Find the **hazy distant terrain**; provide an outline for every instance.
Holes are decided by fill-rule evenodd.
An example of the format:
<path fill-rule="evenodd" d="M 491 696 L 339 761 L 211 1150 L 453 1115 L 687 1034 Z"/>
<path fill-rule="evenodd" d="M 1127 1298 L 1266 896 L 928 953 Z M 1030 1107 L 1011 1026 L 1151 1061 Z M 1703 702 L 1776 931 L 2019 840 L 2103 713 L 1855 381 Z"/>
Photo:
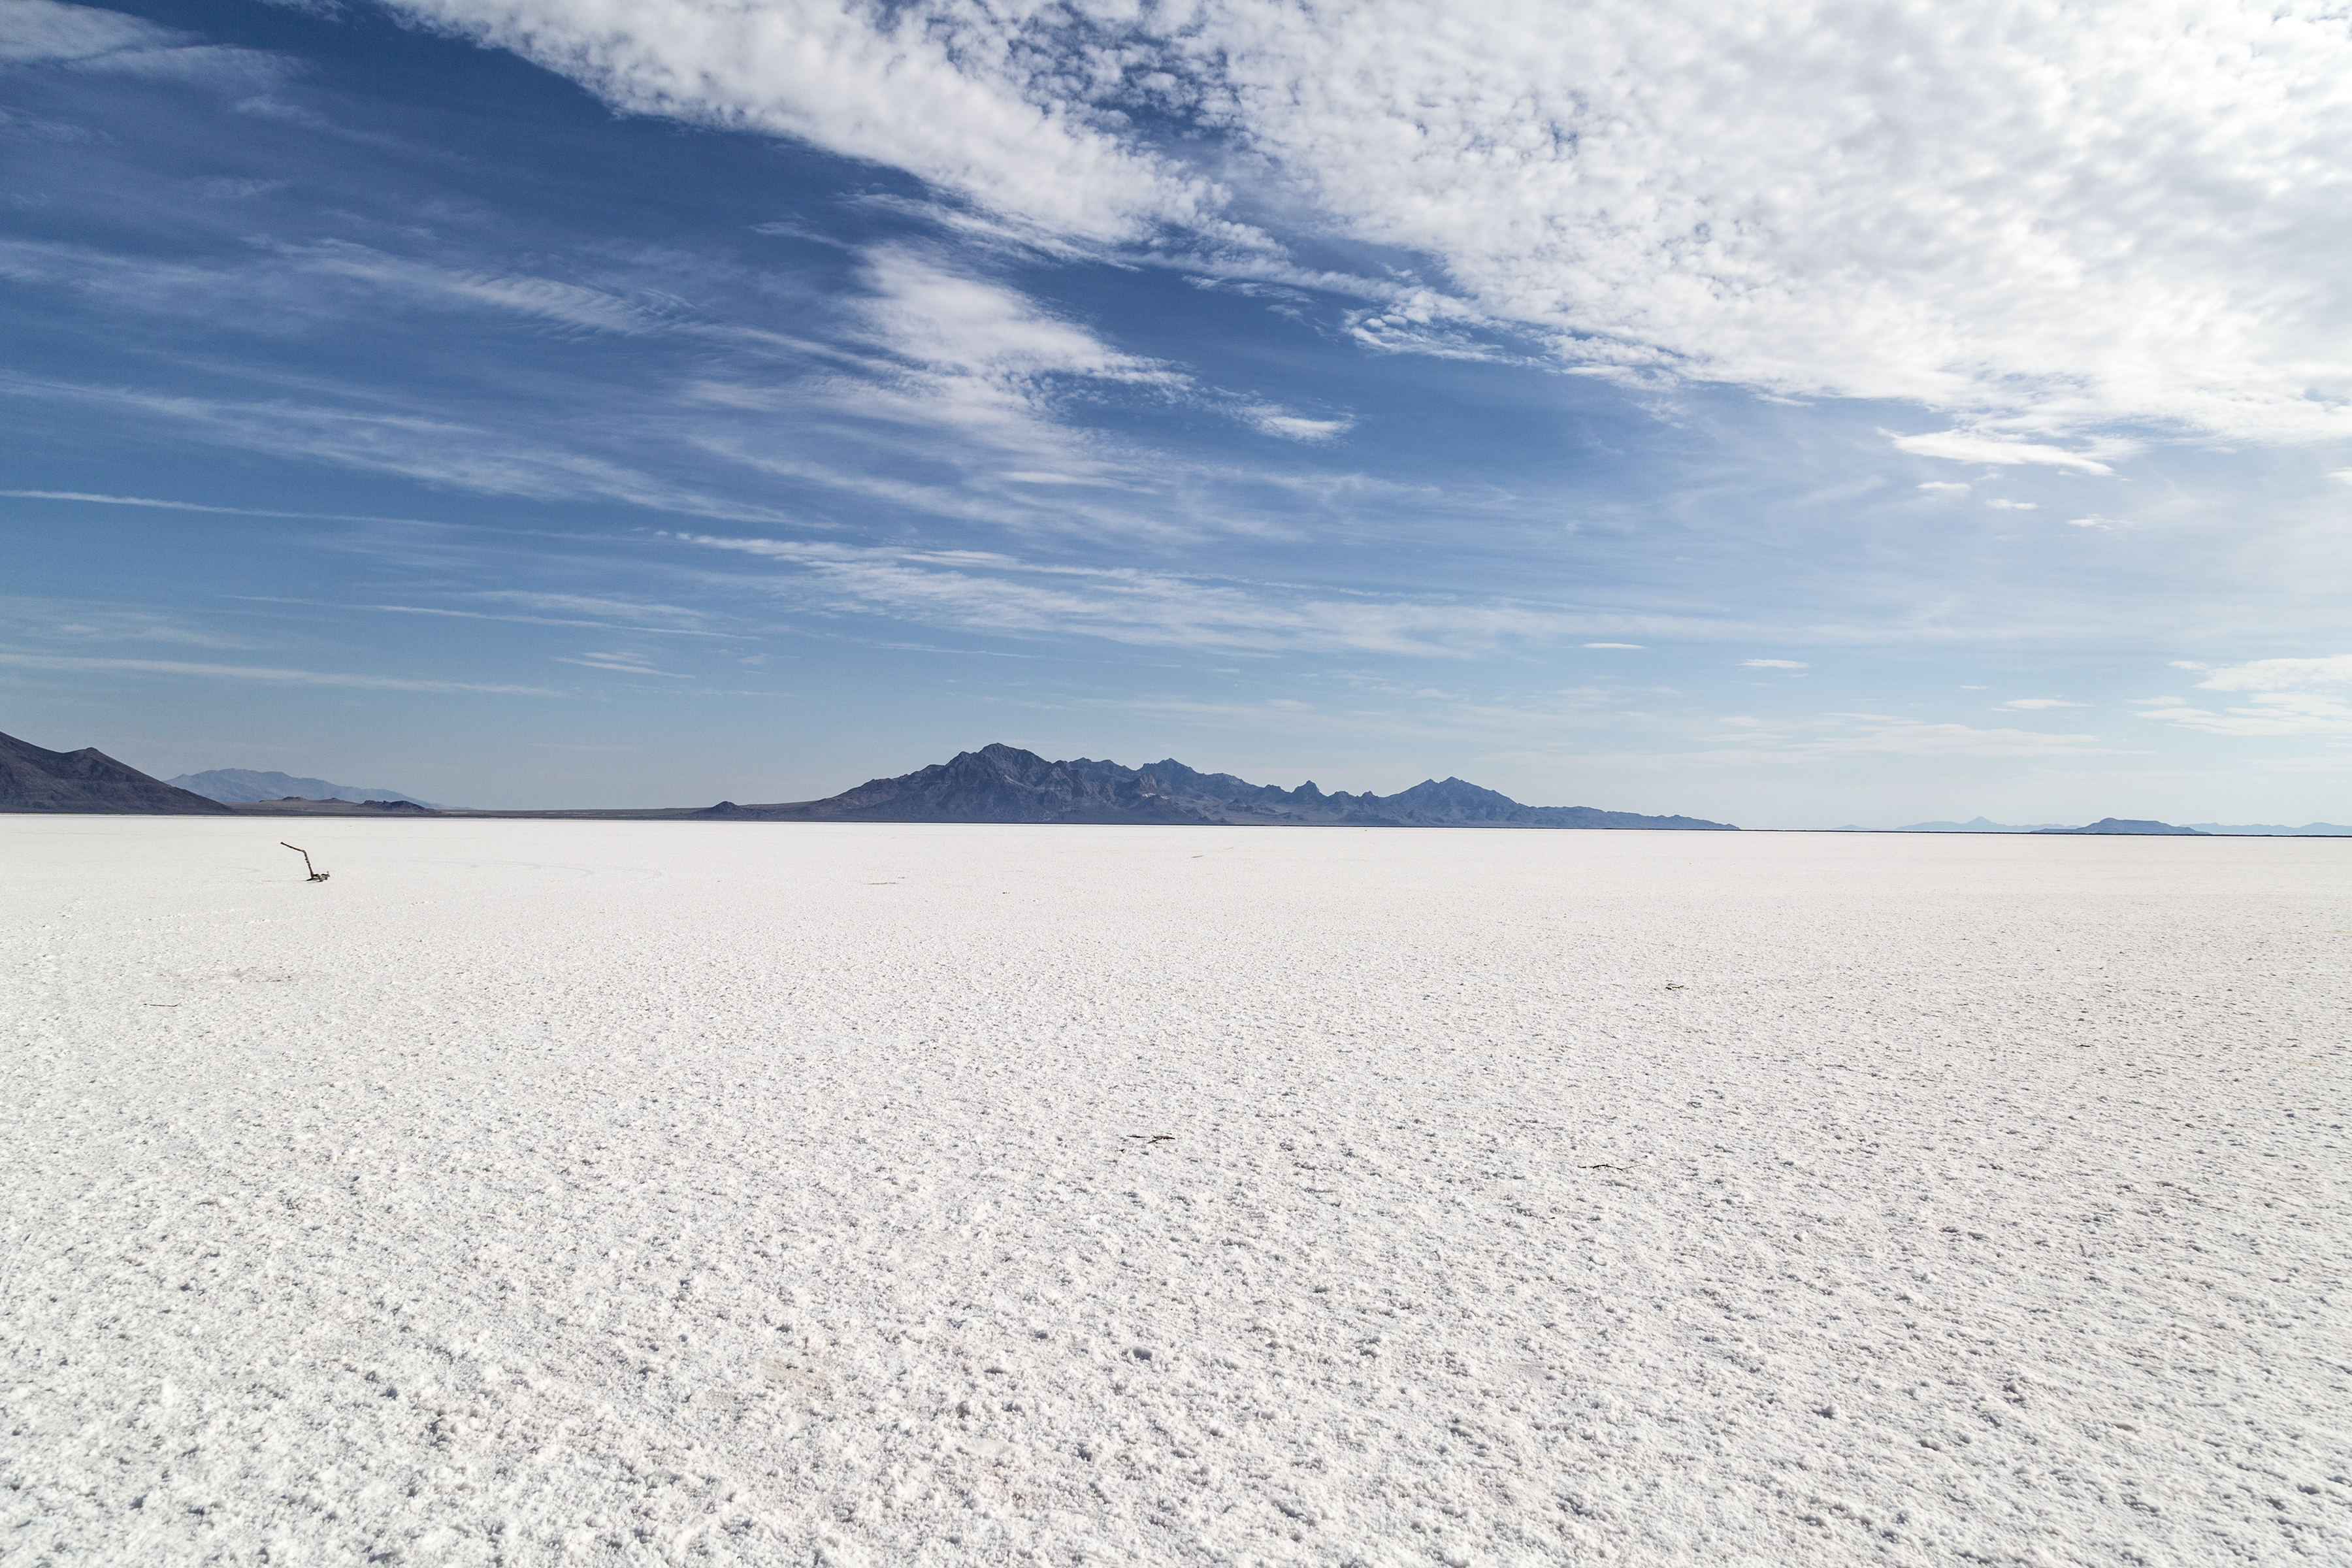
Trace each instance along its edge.
<path fill-rule="evenodd" d="M 2222 836 L 2352 836 L 2352 826 L 2315 821 L 2297 827 L 2281 825 L 2228 825 L 2208 822 L 2179 826 L 2196 834 Z M 1895 831 L 1906 832 L 1994 833 L 2021 833 L 2084 831 L 2080 826 L 2068 824 L 2011 825 L 1994 822 L 1980 816 L 1968 822 L 1933 821 L 1910 824 Z"/>
<path fill-rule="evenodd" d="M 2339 1432 L 2352 1352 L 2340 1220 L 2352 1193 L 2338 1087 L 2351 997 L 2339 846 L 2267 839 L 1608 833 L 1443 834 L 816 824 L 788 832 L 682 831 L 673 823 L 320 819 L 301 837 L 332 882 L 309 885 L 268 821 L 0 818 L 15 1037 L 0 1130 L 9 1331 L 0 1338 L 10 1552 L 36 1561 L 842 1563 L 2315 1563 L 2352 1559 Z"/>
<path fill-rule="evenodd" d="M 435 804 L 391 789 L 335 784 L 320 779 L 293 776 L 282 773 L 236 769 L 221 769 L 176 776 L 167 783 L 218 801 L 244 803 L 275 801 L 288 797 L 354 801 L 392 800 L 430 806 Z"/>

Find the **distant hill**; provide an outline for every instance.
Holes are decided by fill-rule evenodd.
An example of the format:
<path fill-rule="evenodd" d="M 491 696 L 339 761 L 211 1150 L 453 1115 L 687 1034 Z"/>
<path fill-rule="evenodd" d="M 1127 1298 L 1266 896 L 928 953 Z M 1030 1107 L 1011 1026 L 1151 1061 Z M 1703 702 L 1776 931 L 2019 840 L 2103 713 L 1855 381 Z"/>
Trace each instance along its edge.
<path fill-rule="evenodd" d="M 0 813 L 67 813 L 229 815 L 227 807 L 205 796 L 168 784 L 90 748 L 70 752 L 52 752 L 0 733 Z"/>
<path fill-rule="evenodd" d="M 1995 823 L 1980 816 L 1966 823 L 1937 821 L 1916 823 L 1894 830 L 1903 832 L 1998 833 L 2151 833 L 2168 835 L 2192 834 L 2203 836 L 2352 836 L 2352 826 L 2315 822 L 2297 827 L 2279 825 L 2225 825 L 2210 822 L 2181 826 L 2128 821 L 2111 827 L 2095 825 L 2080 828 L 2063 824 L 2012 825 Z"/>
<path fill-rule="evenodd" d="M 2078 827 L 2053 827 L 2036 829 L 2039 834 L 2073 835 L 2188 836 L 2205 836 L 2193 828 L 2148 820 L 2111 818 Z"/>
<path fill-rule="evenodd" d="M 222 802 L 272 802 L 292 797 L 319 800 L 332 799 L 358 802 L 375 800 L 406 802 L 429 807 L 435 804 L 393 790 L 336 784 L 320 779 L 241 769 L 220 769 L 179 775 L 168 781 L 169 784 Z"/>
<path fill-rule="evenodd" d="M 826 800 L 761 805 L 721 804 L 692 815 L 712 819 L 1319 826 L 1736 830 L 1731 825 L 1679 816 L 1651 816 L 1584 807 L 1534 807 L 1461 780 L 1428 781 L 1393 795 L 1325 794 L 1310 782 L 1294 790 L 1252 784 L 1231 774 L 1204 774 L 1171 758 L 1139 769 L 1087 758 L 1055 762 L 998 742 L 899 777 L 876 779 Z"/>

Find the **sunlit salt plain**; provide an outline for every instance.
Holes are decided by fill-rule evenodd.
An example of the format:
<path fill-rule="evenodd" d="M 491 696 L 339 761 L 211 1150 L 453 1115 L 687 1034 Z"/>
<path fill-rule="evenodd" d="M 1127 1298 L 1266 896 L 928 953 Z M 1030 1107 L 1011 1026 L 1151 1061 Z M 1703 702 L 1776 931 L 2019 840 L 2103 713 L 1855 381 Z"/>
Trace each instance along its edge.
<path fill-rule="evenodd" d="M 2352 1348 L 2342 1066 L 2352 1025 L 2352 842 L 1525 832 L 0 817 L 7 1070 L 0 1137 L 6 1213 L 0 1555 L 12 1563 L 2208 1563 L 2352 1559 Z M 308 884 L 281 836 L 305 844 L 333 879 Z"/>

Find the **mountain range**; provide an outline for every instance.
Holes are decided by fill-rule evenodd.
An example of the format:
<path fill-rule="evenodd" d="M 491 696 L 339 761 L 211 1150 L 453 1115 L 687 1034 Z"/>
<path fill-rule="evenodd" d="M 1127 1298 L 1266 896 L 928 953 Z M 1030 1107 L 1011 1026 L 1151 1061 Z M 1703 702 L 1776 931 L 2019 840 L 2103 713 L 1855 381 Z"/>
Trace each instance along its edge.
<path fill-rule="evenodd" d="M 65 813 L 230 815 L 229 806 L 157 780 L 92 748 L 68 752 L 52 752 L 0 733 L 0 811 L 21 813 Z"/>
<path fill-rule="evenodd" d="M 430 808 L 434 804 L 394 790 L 337 784 L 320 779 L 293 776 L 280 772 L 261 772 L 246 769 L 220 769 L 184 774 L 165 781 L 171 785 L 221 802 L 238 803 L 271 802 L 292 798 L 359 802 L 376 800 L 407 803 Z"/>
<path fill-rule="evenodd" d="M 1086 758 L 1055 761 L 998 742 L 898 777 L 874 779 L 834 796 L 814 801 L 695 807 L 509 811 L 449 810 L 387 788 L 364 789 L 277 772 L 224 768 L 161 781 L 93 749 L 58 753 L 0 733 L 0 812 L 373 816 L 559 817 L 579 819 L 1350 826 L 1737 831 L 1733 825 L 1683 816 L 1656 816 L 1580 806 L 1531 806 L 1460 779 L 1429 780 L 1391 795 L 1323 791 L 1311 781 L 1293 789 L 1255 784 L 1229 773 L 1203 773 L 1171 758 L 1137 768 Z M 2207 836 L 2352 836 L 2352 827 L 2316 822 L 2303 826 L 2193 825 L 2109 818 L 2087 826 L 2000 824 L 1980 816 L 1968 822 L 1921 822 L 1895 832 Z"/>
<path fill-rule="evenodd" d="M 1735 830 L 1732 825 L 1680 816 L 1652 816 L 1585 807 L 1529 806 L 1458 778 L 1427 781 L 1392 795 L 1323 792 L 1310 781 L 1293 790 L 1251 784 L 1227 773 L 1203 773 L 1171 758 L 1138 769 L 1090 759 L 1048 761 L 1030 752 L 996 742 L 903 776 L 873 780 L 825 800 L 755 806 L 726 802 L 693 814 L 698 817 L 751 820 L 1153 824 Z"/>
<path fill-rule="evenodd" d="M 703 808 L 458 812 L 434 809 L 391 791 L 369 792 L 364 802 L 332 796 L 327 781 L 234 769 L 181 778 L 246 797 L 219 800 L 145 775 L 94 751 L 60 754 L 0 735 L 0 811 L 131 812 L 283 816 L 466 816 L 723 820 L 1323 826 L 1737 830 L 1730 825 L 1686 816 L 1528 805 L 1456 778 L 1428 781 L 1393 795 L 1323 792 L 1310 781 L 1293 790 L 1253 784 L 1228 773 L 1202 773 L 1171 758 L 1140 769 L 1089 759 L 1050 761 L 998 742 L 899 777 L 876 779 L 824 800 L 747 805 L 726 801 Z"/>
<path fill-rule="evenodd" d="M 2178 827 L 2171 825 L 2128 822 L 2123 826 L 2105 827 L 2095 824 L 2080 827 L 2063 824 L 2011 825 L 1994 822 L 1981 816 L 1968 822 L 1933 821 L 1916 823 L 1893 830 L 1900 832 L 2023 834 L 2044 832 L 2085 833 L 2096 832 L 2112 833 L 2126 832 L 2164 834 L 2192 833 L 2200 836 L 2261 836 L 2311 837 L 2352 836 L 2352 826 L 2315 821 L 2298 826 L 2273 824 L 2228 825 L 2213 822 L 2191 824 Z"/>

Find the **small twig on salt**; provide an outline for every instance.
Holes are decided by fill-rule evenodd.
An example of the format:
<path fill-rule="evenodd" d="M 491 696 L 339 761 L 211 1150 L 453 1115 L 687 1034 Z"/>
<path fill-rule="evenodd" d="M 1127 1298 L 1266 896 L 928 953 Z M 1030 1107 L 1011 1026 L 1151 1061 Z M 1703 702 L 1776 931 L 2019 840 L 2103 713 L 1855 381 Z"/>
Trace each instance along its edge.
<path fill-rule="evenodd" d="M 319 871 L 313 866 L 306 850 L 280 840 L 281 847 L 291 848 L 302 855 L 309 873 L 309 880 L 314 882 L 322 882 L 330 879 L 330 874 Z"/>

